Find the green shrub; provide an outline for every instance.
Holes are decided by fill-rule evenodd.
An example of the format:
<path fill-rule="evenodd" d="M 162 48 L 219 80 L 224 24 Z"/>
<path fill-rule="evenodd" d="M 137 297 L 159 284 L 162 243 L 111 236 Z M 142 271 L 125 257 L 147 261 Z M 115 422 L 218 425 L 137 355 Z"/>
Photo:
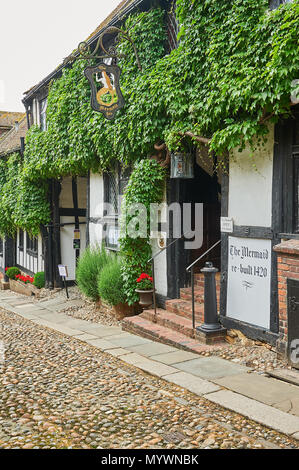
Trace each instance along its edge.
<path fill-rule="evenodd" d="M 15 276 L 19 274 L 21 274 L 21 272 L 19 268 L 15 267 L 8 267 L 6 271 L 6 275 L 7 275 L 9 279 L 15 279 Z"/>
<path fill-rule="evenodd" d="M 124 291 L 124 284 L 122 278 L 120 261 L 115 257 L 111 257 L 109 261 L 106 265 L 102 270 L 98 279 L 98 296 L 110 305 L 114 306 L 126 302 L 126 295 Z"/>
<path fill-rule="evenodd" d="M 34 277 L 33 285 L 40 289 L 45 287 L 45 273 L 43 272 L 37 272 Z"/>
<path fill-rule="evenodd" d="M 83 252 L 78 261 L 76 272 L 76 281 L 79 288 L 86 296 L 95 301 L 99 298 L 97 286 L 97 280 L 100 273 L 103 268 L 107 263 L 110 257 L 105 248 L 103 247 L 97 247 L 93 249 L 88 248 Z"/>

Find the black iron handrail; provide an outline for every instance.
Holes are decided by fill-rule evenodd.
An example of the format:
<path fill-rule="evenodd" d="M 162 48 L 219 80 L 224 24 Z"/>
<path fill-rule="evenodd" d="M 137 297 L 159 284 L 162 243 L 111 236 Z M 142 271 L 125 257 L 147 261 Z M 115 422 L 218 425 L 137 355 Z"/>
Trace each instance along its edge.
<path fill-rule="evenodd" d="M 191 231 L 190 231 L 183 234 L 178 238 L 174 240 L 164 247 L 148 260 L 148 263 L 152 263 L 152 270 L 153 286 L 153 290 L 154 310 L 154 323 L 156 320 L 156 315 L 157 311 L 156 300 L 155 279 L 155 270 L 154 261 L 160 254 L 166 250 L 172 245 L 176 243 L 180 240 L 184 238 L 188 235 L 195 232 Z"/>
<path fill-rule="evenodd" d="M 218 245 L 221 243 L 221 239 L 220 239 L 211 247 L 204 253 L 194 261 L 191 265 L 186 268 L 187 273 L 188 272 L 203 258 Z"/>
<path fill-rule="evenodd" d="M 211 247 L 199 257 L 190 265 L 186 268 L 187 272 L 191 271 L 191 280 L 192 300 L 192 326 L 194 330 L 195 328 L 195 298 L 194 279 L 194 266 L 203 258 L 217 246 L 221 243 L 221 239 L 220 239 Z"/>

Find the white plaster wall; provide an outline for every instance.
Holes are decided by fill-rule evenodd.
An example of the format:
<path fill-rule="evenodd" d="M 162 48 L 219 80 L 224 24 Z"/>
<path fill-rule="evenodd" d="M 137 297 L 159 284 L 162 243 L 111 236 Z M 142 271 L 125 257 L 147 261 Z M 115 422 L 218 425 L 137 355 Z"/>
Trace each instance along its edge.
<path fill-rule="evenodd" d="M 41 234 L 39 234 L 38 239 L 38 271 L 44 271 L 44 261 L 42 253 L 42 238 Z"/>
<path fill-rule="evenodd" d="M 91 173 L 90 176 L 90 217 L 95 218 L 99 218 L 103 216 L 104 189 L 104 179 L 102 174 L 97 174 Z"/>
<path fill-rule="evenodd" d="M 60 235 L 61 241 L 61 254 L 62 264 L 67 266 L 69 275 L 66 280 L 75 280 L 76 268 L 76 255 L 74 247 L 73 249 L 73 244 L 75 224 L 67 225 L 68 226 L 61 227 Z M 86 227 L 83 223 L 80 227 L 81 245 L 80 253 L 85 250 L 86 244 Z M 74 217 L 61 217 L 61 223 L 67 223 L 74 222 Z M 79 222 L 84 222 L 86 218 L 79 218 Z"/>
<path fill-rule="evenodd" d="M 5 264 L 5 255 L 4 257 L 5 251 L 5 239 L 3 239 L 3 253 L 4 254 L 0 255 L 0 268 L 4 269 L 6 267 Z"/>
<path fill-rule="evenodd" d="M 64 177 L 61 183 L 61 190 L 59 203 L 61 208 L 73 208 L 72 184 L 72 177 Z M 78 207 L 81 209 L 85 209 L 87 204 L 87 177 L 77 177 L 78 199 Z"/>
<path fill-rule="evenodd" d="M 167 296 L 168 289 L 167 276 L 167 250 L 166 250 L 155 258 L 155 280 L 156 290 L 159 295 Z M 166 186 L 165 188 L 164 195 L 162 204 L 161 218 L 160 216 L 159 222 L 167 222 L 167 210 L 166 201 L 167 203 Z M 151 241 L 153 255 L 157 253 L 160 249 L 158 245 L 158 239 L 154 237 Z M 167 238 L 165 241 L 167 242 Z"/>
<path fill-rule="evenodd" d="M 270 126 L 268 140 L 266 146 L 252 155 L 251 149 L 247 149 L 241 153 L 236 150 L 230 159 L 229 178 L 229 217 L 233 218 L 235 225 L 241 225 L 271 227 L 272 218 L 272 186 L 273 164 L 274 132 L 274 126 Z"/>
<path fill-rule="evenodd" d="M 44 270 L 44 266 L 42 258 L 42 247 L 41 242 L 42 244 L 42 239 L 40 233 L 38 236 L 38 255 L 37 257 L 29 255 L 27 252 L 27 235 L 24 231 L 24 249 L 22 250 L 19 249 L 19 232 L 18 230 L 17 235 L 16 246 L 17 244 L 16 260 L 18 265 L 34 273 Z"/>

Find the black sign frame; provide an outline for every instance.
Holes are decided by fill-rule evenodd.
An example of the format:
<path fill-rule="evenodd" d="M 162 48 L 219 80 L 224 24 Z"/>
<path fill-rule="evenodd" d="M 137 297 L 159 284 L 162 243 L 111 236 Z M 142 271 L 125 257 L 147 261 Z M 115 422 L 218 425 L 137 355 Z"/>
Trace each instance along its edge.
<path fill-rule="evenodd" d="M 107 65 L 102 63 L 96 66 L 88 66 L 84 71 L 85 76 L 89 80 L 91 87 L 91 106 L 93 110 L 103 113 L 108 120 L 112 120 L 118 110 L 124 107 L 125 101 L 120 88 L 119 81 L 121 73 L 120 67 L 116 65 Z M 116 95 L 118 99 L 116 103 L 107 105 L 99 103 L 97 97 L 97 93 L 98 93 L 94 78 L 94 75 L 98 73 L 102 73 L 104 72 L 107 74 L 112 74 L 115 79 L 114 87 L 116 92 Z"/>

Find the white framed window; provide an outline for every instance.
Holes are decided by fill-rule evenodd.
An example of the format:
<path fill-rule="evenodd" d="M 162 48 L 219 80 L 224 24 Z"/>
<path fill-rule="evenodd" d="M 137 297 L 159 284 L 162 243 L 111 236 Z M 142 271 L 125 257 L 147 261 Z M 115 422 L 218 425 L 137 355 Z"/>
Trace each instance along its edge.
<path fill-rule="evenodd" d="M 46 118 L 47 104 L 47 97 L 39 102 L 40 118 L 40 127 L 43 131 L 47 130 L 47 122 Z"/>

